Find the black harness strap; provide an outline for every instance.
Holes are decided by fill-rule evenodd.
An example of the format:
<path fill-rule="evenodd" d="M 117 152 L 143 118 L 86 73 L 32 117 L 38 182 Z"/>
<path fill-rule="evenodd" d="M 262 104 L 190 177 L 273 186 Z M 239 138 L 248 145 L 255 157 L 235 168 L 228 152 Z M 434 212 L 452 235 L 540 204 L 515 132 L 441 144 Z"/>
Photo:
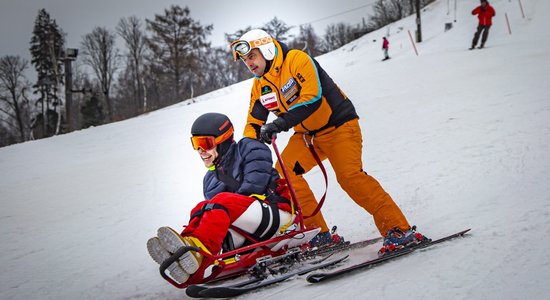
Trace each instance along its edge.
<path fill-rule="evenodd" d="M 265 202 L 261 200 L 256 200 L 260 202 L 262 213 L 261 221 L 259 226 L 253 234 L 252 232 L 252 236 L 261 239 L 261 235 L 267 228 L 269 224 L 270 219 L 270 215 L 269 208 L 266 202 Z"/>
<path fill-rule="evenodd" d="M 276 233 L 280 226 L 280 212 L 277 203 L 281 202 L 285 203 L 290 200 L 280 196 L 278 197 L 273 197 L 270 202 L 259 199 L 255 200 L 260 202 L 262 213 L 261 221 L 259 226 L 253 234 L 250 237 L 258 240 L 266 240 L 272 237 Z M 200 210 L 191 215 L 191 219 L 202 216 L 205 212 L 215 209 L 220 209 L 224 211 L 229 215 L 227 208 L 220 204 L 214 203 L 206 203 Z M 228 231 L 222 243 L 222 249 L 225 251 L 235 250 L 231 233 Z M 244 246 L 252 243 L 251 241 L 247 241 Z"/>
<path fill-rule="evenodd" d="M 222 248 L 224 252 L 234 250 L 235 248 L 232 235 L 230 231 L 228 231 L 222 242 Z"/>
<path fill-rule="evenodd" d="M 261 200 L 257 200 L 260 202 L 262 210 L 262 218 L 259 226 L 256 230 L 251 236 L 256 237 L 260 240 L 268 239 L 276 233 L 279 228 L 280 224 L 280 217 L 278 208 L 277 203 L 268 203 Z M 268 230 L 268 228 L 271 220 L 271 225 Z M 270 217 L 272 214 L 272 218 Z"/>
<path fill-rule="evenodd" d="M 191 215 L 191 219 L 202 216 L 205 213 L 203 212 L 209 211 L 215 209 L 219 209 L 224 210 L 227 214 L 229 217 L 229 213 L 227 209 L 222 205 L 215 203 L 207 203 L 203 205 L 203 206 L 200 210 Z"/>
<path fill-rule="evenodd" d="M 239 247 L 244 247 L 250 245 L 254 243 L 262 240 L 266 240 L 270 238 L 276 233 L 280 226 L 280 216 L 278 207 L 276 202 L 271 203 L 258 199 L 256 200 L 260 202 L 262 213 L 262 218 L 259 226 L 253 234 L 249 233 L 240 228 L 233 225 L 229 227 L 245 237 L 245 243 Z M 230 251 L 235 249 L 232 236 L 229 230 L 224 240 L 222 246 L 225 251 Z M 272 221 L 269 227 L 270 220 Z M 264 235 L 261 234 L 266 231 Z M 272 213 L 269 213 L 271 209 Z"/>
<path fill-rule="evenodd" d="M 277 203 L 273 202 L 270 202 L 269 205 L 271 209 L 273 218 L 272 221 L 271 226 L 267 232 L 261 237 L 262 240 L 271 238 L 278 230 L 280 226 L 280 215 Z"/>

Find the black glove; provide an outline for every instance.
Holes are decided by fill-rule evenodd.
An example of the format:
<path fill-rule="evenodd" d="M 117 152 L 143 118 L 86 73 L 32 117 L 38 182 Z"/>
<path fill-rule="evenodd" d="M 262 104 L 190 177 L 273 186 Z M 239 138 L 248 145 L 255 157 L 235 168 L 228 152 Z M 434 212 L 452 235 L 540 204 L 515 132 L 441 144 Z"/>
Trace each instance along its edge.
<path fill-rule="evenodd" d="M 271 144 L 271 142 L 273 135 L 282 131 L 288 131 L 290 128 L 287 123 L 282 117 L 278 117 L 271 123 L 264 124 L 260 129 L 260 141 L 265 142 L 263 143 Z"/>
<path fill-rule="evenodd" d="M 275 123 L 267 123 L 260 128 L 260 141 L 264 143 L 271 144 L 273 135 L 282 131 Z"/>

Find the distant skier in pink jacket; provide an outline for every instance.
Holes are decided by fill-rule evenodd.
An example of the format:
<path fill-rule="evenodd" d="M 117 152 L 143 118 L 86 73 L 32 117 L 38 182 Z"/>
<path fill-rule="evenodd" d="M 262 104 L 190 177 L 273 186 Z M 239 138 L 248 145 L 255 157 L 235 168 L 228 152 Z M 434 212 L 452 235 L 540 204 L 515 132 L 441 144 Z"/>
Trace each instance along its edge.
<path fill-rule="evenodd" d="M 383 48 L 384 53 L 384 57 L 383 61 L 388 59 L 390 58 L 388 53 L 389 47 L 389 42 L 386 37 L 383 37 L 382 50 Z"/>

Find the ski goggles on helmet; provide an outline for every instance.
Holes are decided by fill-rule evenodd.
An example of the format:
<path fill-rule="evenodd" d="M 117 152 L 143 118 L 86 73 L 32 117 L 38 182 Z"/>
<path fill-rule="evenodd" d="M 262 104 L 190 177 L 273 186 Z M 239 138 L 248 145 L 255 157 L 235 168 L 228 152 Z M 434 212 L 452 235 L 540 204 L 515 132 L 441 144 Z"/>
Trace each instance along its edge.
<path fill-rule="evenodd" d="M 217 145 L 222 143 L 228 139 L 233 135 L 234 130 L 232 126 L 228 130 L 221 135 L 217 137 L 211 136 L 191 136 L 191 142 L 194 150 L 198 150 L 201 149 L 205 151 L 215 148 Z"/>
<path fill-rule="evenodd" d="M 239 58 L 248 54 L 249 54 L 252 49 L 260 47 L 260 46 L 268 44 L 273 42 L 273 39 L 271 37 L 267 36 L 268 37 L 263 37 L 255 40 L 249 41 L 251 42 L 244 40 L 237 40 L 231 43 L 231 45 L 230 45 L 233 55 L 235 61 L 239 59 Z"/>

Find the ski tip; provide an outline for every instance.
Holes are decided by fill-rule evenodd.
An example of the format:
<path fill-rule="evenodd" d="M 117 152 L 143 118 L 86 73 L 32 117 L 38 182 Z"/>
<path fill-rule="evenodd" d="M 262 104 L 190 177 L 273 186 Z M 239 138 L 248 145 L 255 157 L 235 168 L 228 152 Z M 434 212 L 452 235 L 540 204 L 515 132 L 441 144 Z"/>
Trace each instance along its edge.
<path fill-rule="evenodd" d="M 306 281 L 310 283 L 317 283 L 321 281 L 322 281 L 325 276 L 325 274 L 321 273 L 314 273 L 316 274 L 311 274 L 306 277 Z"/>
<path fill-rule="evenodd" d="M 192 298 L 201 298 L 200 293 L 202 291 L 208 288 L 198 285 L 189 285 L 186 289 L 186 291 L 185 291 L 187 295 L 188 296 Z"/>
<path fill-rule="evenodd" d="M 242 289 L 234 287 L 211 287 L 213 288 L 208 288 L 203 290 L 199 292 L 199 297 L 202 298 L 227 298 L 236 297 L 241 295 L 249 291 L 249 289 Z"/>
<path fill-rule="evenodd" d="M 466 229 L 459 233 L 461 235 L 463 235 L 469 232 L 470 230 L 471 232 L 471 228 L 467 228 L 469 229 Z"/>

